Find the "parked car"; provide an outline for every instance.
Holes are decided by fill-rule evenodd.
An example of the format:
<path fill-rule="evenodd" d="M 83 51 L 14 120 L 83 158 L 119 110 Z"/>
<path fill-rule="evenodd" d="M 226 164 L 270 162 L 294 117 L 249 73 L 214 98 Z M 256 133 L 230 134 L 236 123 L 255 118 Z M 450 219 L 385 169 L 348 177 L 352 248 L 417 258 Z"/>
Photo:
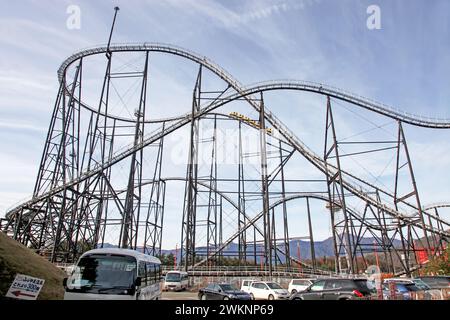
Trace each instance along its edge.
<path fill-rule="evenodd" d="M 266 299 L 270 300 L 289 299 L 289 292 L 278 284 L 274 282 L 256 281 L 252 283 L 250 289 L 250 294 L 253 299 Z"/>
<path fill-rule="evenodd" d="M 366 299 L 371 296 L 371 291 L 367 286 L 367 279 L 318 279 L 304 291 L 298 292 L 290 297 L 291 300 L 353 300 Z"/>
<path fill-rule="evenodd" d="M 415 278 L 419 280 L 420 280 L 427 284 L 431 289 L 445 289 L 450 287 L 450 276 L 422 276 L 420 277 Z"/>
<path fill-rule="evenodd" d="M 251 296 L 247 293 L 243 291 L 239 290 L 230 284 L 226 283 L 219 283 L 217 284 L 213 283 L 204 288 L 200 289 L 197 297 L 201 300 L 250 300 Z"/>
<path fill-rule="evenodd" d="M 383 282 L 387 284 L 392 283 L 400 283 L 411 284 L 415 284 L 418 289 L 421 290 L 425 291 L 426 290 L 430 290 L 430 288 L 426 283 L 419 279 L 405 278 L 388 278 L 383 280 Z"/>
<path fill-rule="evenodd" d="M 289 284 L 288 289 L 288 291 L 292 294 L 306 290 L 314 281 L 314 279 L 292 279 Z"/>
<path fill-rule="evenodd" d="M 249 293 L 250 293 L 251 285 L 252 283 L 256 281 L 257 280 L 248 279 L 247 280 L 243 280 L 241 286 L 241 291 L 243 291 Z"/>
<path fill-rule="evenodd" d="M 430 287 L 426 283 L 419 279 L 405 278 L 387 278 L 389 279 L 384 279 L 383 284 L 383 299 L 391 299 L 400 298 L 404 300 L 412 300 L 411 292 L 416 292 L 423 291 L 424 293 L 430 290 Z M 388 284 L 395 284 L 395 293 L 396 297 L 392 297 L 392 291 Z"/>
<path fill-rule="evenodd" d="M 416 292 L 421 291 L 413 282 L 399 281 L 391 281 L 383 282 L 383 299 L 388 300 L 398 299 L 405 300 L 412 300 L 411 293 Z M 394 292 L 392 292 L 390 287 L 393 283 L 394 287 Z"/>

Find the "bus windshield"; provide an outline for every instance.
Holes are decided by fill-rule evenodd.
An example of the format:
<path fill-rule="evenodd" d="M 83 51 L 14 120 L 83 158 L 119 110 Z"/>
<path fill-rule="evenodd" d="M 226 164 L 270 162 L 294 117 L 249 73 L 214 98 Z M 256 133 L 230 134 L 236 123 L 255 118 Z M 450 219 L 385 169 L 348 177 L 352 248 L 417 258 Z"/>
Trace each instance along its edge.
<path fill-rule="evenodd" d="M 131 294 L 130 290 L 134 287 L 136 276 L 136 259 L 130 256 L 108 255 L 90 255 L 80 259 L 67 283 L 67 291 L 87 292 L 96 293 L 125 294 Z"/>
<path fill-rule="evenodd" d="M 181 274 L 179 273 L 170 273 L 170 272 L 166 274 L 166 276 L 165 281 L 168 282 L 180 282 L 181 280 Z"/>

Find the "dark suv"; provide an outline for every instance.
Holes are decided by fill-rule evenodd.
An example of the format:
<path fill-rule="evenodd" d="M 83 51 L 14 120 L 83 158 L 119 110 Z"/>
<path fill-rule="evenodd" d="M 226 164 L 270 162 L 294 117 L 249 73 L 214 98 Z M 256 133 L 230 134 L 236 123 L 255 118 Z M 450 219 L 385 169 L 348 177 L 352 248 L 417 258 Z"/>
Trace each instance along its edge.
<path fill-rule="evenodd" d="M 351 300 L 366 299 L 370 297 L 372 292 L 368 287 L 366 279 L 319 279 L 305 290 L 295 294 L 290 297 L 291 300 Z"/>

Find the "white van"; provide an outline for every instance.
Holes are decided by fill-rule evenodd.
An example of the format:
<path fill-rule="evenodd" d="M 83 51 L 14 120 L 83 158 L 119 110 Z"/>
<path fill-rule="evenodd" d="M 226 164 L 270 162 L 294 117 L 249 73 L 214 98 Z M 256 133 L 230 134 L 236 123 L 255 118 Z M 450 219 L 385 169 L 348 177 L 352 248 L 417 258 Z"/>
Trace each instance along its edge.
<path fill-rule="evenodd" d="M 243 291 L 247 293 L 250 293 L 251 285 L 254 282 L 258 280 L 248 279 L 244 279 L 246 280 L 242 280 L 241 289 L 241 291 Z"/>
<path fill-rule="evenodd" d="M 168 271 L 165 277 L 164 287 L 163 287 L 165 291 L 173 290 L 174 291 L 179 291 L 187 289 L 189 285 L 189 281 L 188 274 L 187 272 L 177 271 Z"/>
<path fill-rule="evenodd" d="M 160 267 L 161 263 L 159 259 L 133 250 L 113 248 L 96 249 L 85 252 L 79 259 L 70 276 L 64 280 L 65 293 L 64 300 L 155 300 L 160 299 L 161 295 L 160 285 L 161 279 Z"/>

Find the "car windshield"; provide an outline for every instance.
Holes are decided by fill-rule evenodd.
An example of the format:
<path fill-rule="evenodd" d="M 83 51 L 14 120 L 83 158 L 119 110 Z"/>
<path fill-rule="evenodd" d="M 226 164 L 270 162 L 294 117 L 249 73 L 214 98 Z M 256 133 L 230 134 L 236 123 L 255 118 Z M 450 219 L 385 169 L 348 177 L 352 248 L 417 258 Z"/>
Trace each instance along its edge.
<path fill-rule="evenodd" d="M 225 292 L 230 291 L 236 291 L 237 289 L 233 286 L 229 284 L 220 284 L 219 286 L 222 290 L 223 291 Z"/>
<path fill-rule="evenodd" d="M 429 290 L 430 288 L 426 283 L 419 279 L 415 279 L 414 282 L 417 287 L 421 290 Z"/>
<path fill-rule="evenodd" d="M 420 289 L 414 284 L 410 283 L 406 283 L 400 284 L 398 283 L 396 284 L 399 289 L 401 288 L 405 288 L 404 289 L 400 291 L 403 291 L 405 290 L 413 292 L 416 291 L 420 291 Z"/>
<path fill-rule="evenodd" d="M 266 284 L 268 285 L 267 286 L 271 289 L 283 289 L 281 286 L 276 283 L 270 282 Z"/>
<path fill-rule="evenodd" d="M 170 282 L 180 282 L 181 280 L 181 275 L 178 273 L 172 273 L 168 272 L 166 276 L 165 281 Z"/>
<path fill-rule="evenodd" d="M 450 279 L 445 277 L 429 277 L 425 278 L 421 278 L 422 282 L 423 281 L 430 286 L 434 287 L 438 287 L 440 286 L 445 287 L 450 285 Z"/>
<path fill-rule="evenodd" d="M 133 287 L 136 277 L 136 259 L 132 257 L 126 256 L 89 255 L 81 258 L 68 280 L 67 285 L 67 291 L 74 291 L 90 292 L 103 293 L 111 293 L 115 290 L 119 290 L 124 291 Z"/>

